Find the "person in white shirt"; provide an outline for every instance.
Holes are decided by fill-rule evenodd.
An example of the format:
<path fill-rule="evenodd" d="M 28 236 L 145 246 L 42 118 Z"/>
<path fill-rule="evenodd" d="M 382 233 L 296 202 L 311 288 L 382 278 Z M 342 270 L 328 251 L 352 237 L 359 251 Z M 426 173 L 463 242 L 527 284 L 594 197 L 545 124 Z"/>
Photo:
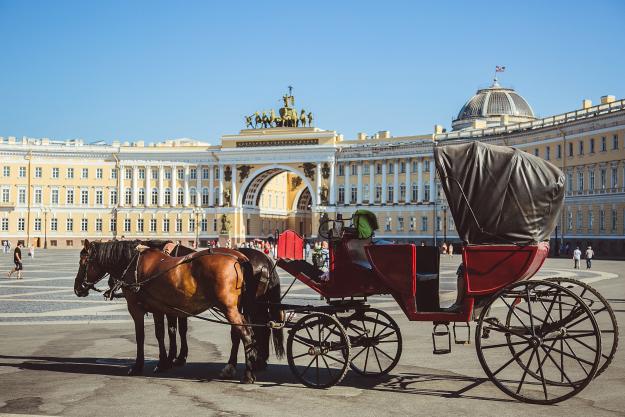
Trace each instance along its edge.
<path fill-rule="evenodd" d="M 578 246 L 576 248 L 573 253 L 574 264 L 574 268 L 579 270 L 579 266 L 581 258 L 581 251 Z"/>
<path fill-rule="evenodd" d="M 594 252 L 591 247 L 592 246 L 588 246 L 585 254 L 586 260 L 587 269 L 590 269 L 591 267 L 592 259 L 594 256 Z"/>

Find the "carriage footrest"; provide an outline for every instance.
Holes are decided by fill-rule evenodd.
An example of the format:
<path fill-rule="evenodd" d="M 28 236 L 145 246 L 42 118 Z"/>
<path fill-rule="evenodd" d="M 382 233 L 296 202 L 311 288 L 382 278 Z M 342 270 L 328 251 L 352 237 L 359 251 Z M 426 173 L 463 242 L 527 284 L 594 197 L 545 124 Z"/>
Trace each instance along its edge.
<path fill-rule="evenodd" d="M 469 322 L 459 323 L 453 322 L 453 332 L 454 340 L 455 344 L 459 344 L 466 345 L 470 344 L 471 334 L 471 328 Z"/>
<path fill-rule="evenodd" d="M 449 331 L 448 323 L 435 323 L 432 331 L 433 353 L 437 355 L 445 354 L 449 354 L 451 351 L 451 335 Z"/>

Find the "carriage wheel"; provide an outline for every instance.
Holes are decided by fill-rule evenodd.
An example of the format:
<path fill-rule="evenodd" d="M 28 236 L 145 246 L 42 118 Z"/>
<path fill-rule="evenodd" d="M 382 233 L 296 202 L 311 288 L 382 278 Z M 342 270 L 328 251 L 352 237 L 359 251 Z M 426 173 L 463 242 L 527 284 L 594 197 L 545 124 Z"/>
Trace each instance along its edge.
<path fill-rule="evenodd" d="M 298 321 L 290 331 L 287 341 L 287 358 L 291 370 L 298 380 L 308 387 L 317 388 L 328 388 L 340 382 L 346 374 L 349 362 L 350 348 L 349 340 L 342 326 L 335 318 L 323 313 L 313 313 L 305 316 Z"/>
<path fill-rule="evenodd" d="M 596 374 L 601 358 L 601 334 L 594 315 L 583 300 L 568 289 L 553 282 L 541 281 L 525 281 L 513 284 L 498 292 L 487 304 L 480 315 L 477 326 L 475 343 L 478 357 L 485 372 L 492 382 L 505 393 L 521 401 L 539 404 L 553 404 L 574 396 L 586 387 Z"/>
<path fill-rule="evenodd" d="M 599 368 L 595 376 L 595 378 L 605 371 L 612 361 L 617 350 L 619 333 L 618 326 L 614 312 L 607 300 L 595 289 L 589 285 L 579 280 L 570 278 L 558 277 L 545 279 L 547 281 L 554 282 L 572 291 L 581 298 L 592 311 L 600 328 L 602 344 L 602 353 Z"/>
<path fill-rule="evenodd" d="M 374 377 L 386 374 L 396 366 L 402 353 L 402 337 L 399 327 L 392 317 L 382 310 L 372 308 L 358 310 L 346 317 L 339 318 L 349 337 L 351 346 L 354 352 L 350 362 L 350 368 L 361 375 Z"/>

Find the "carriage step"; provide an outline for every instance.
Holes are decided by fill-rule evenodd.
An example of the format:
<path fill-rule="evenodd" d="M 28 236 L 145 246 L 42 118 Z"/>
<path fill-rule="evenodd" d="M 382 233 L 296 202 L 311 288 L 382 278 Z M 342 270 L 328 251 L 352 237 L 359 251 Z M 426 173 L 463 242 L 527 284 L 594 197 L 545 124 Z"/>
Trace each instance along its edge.
<path fill-rule="evenodd" d="M 432 331 L 433 353 L 437 355 L 445 354 L 449 354 L 451 351 L 451 335 L 449 331 L 448 323 L 435 323 Z M 442 343 L 443 345 L 441 348 L 437 343 L 437 339 L 439 344 Z"/>
<path fill-rule="evenodd" d="M 453 322 L 453 330 L 454 340 L 455 344 L 468 345 L 472 342 L 470 340 L 471 338 L 471 328 L 469 322 L 459 323 Z"/>

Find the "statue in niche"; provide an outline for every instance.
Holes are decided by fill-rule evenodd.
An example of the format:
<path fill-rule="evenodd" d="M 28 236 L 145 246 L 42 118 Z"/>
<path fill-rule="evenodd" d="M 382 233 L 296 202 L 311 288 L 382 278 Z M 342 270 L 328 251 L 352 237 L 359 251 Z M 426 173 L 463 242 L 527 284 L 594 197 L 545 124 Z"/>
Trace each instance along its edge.
<path fill-rule="evenodd" d="M 230 167 L 231 166 L 226 166 L 224 172 L 224 179 L 226 182 L 230 182 L 232 178 L 232 171 Z"/>
<path fill-rule="evenodd" d="M 324 179 L 328 179 L 330 174 L 330 168 L 327 162 L 323 164 L 322 169 L 322 176 Z"/>
<path fill-rule="evenodd" d="M 225 189 L 223 193 L 223 200 L 224 204 L 222 204 L 226 207 L 230 207 L 231 205 L 231 190 L 229 189 Z"/>
<path fill-rule="evenodd" d="M 221 224 L 220 233 L 222 234 L 226 234 L 230 231 L 231 225 L 230 221 L 229 220 L 225 214 L 222 214 L 221 219 Z"/>
<path fill-rule="evenodd" d="M 325 185 L 321 187 L 320 193 L 321 205 L 328 205 L 328 189 Z"/>

